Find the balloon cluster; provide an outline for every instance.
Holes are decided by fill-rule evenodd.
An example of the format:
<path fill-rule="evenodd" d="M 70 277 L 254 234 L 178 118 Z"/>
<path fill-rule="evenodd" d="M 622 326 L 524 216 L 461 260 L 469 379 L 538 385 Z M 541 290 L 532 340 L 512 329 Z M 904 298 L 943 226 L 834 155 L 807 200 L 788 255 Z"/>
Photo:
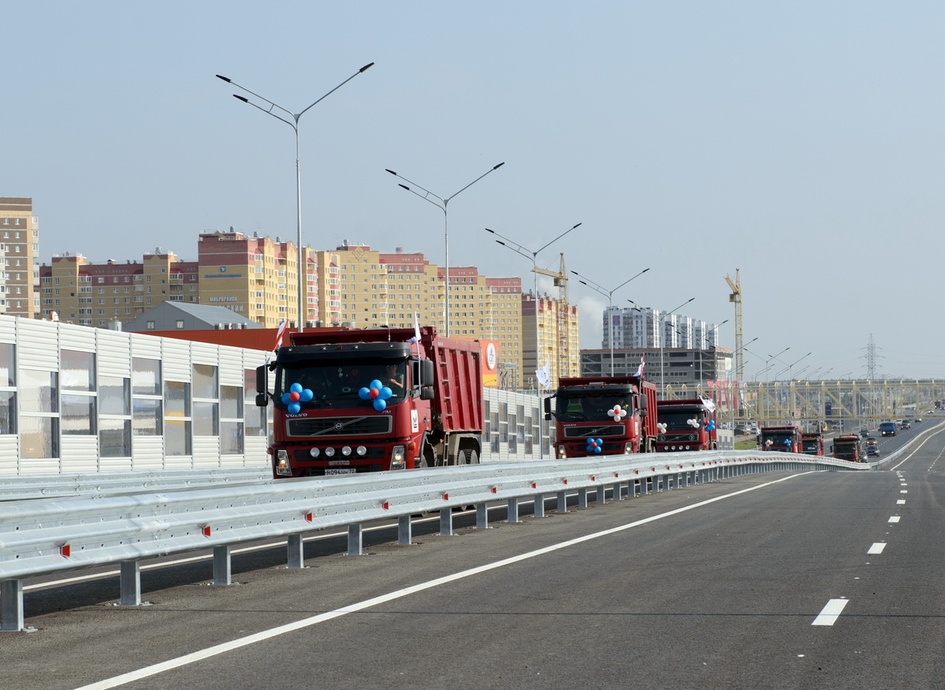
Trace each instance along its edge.
<path fill-rule="evenodd" d="M 608 416 L 612 417 L 614 421 L 621 421 L 627 414 L 627 410 L 623 408 L 619 405 L 615 405 L 614 408 L 608 410 L 607 412 Z"/>
<path fill-rule="evenodd" d="M 705 429 L 707 430 L 705 431 L 711 432 L 715 430 L 716 429 L 715 422 L 714 420 L 709 420 L 706 425 Z"/>
<path fill-rule="evenodd" d="M 289 413 L 294 415 L 299 413 L 301 409 L 301 403 L 307 402 L 312 400 L 314 396 L 312 389 L 303 388 L 301 384 L 297 383 L 292 383 L 287 392 L 283 394 L 282 399 L 283 404 L 287 405 L 287 409 Z"/>
<path fill-rule="evenodd" d="M 589 453 L 595 453 L 600 454 L 602 451 L 603 442 L 601 438 L 587 438 L 587 444 L 586 451 Z"/>
<path fill-rule="evenodd" d="M 698 428 L 701 426 L 699 420 L 696 418 L 689 418 L 691 419 L 687 419 L 687 425 L 691 426 L 693 428 Z"/>
<path fill-rule="evenodd" d="M 387 406 L 387 400 L 391 398 L 393 394 L 389 387 L 384 386 L 380 380 L 375 379 L 371 381 L 368 387 L 363 387 L 359 389 L 359 397 L 363 400 L 372 400 L 375 411 L 383 411 Z"/>
<path fill-rule="evenodd" d="M 665 423 L 657 423 L 657 430 L 661 433 L 665 434 L 665 433 L 667 429 L 667 424 Z"/>
<path fill-rule="evenodd" d="M 783 442 L 783 443 L 786 447 L 790 447 L 792 444 L 792 442 L 790 438 L 785 438 Z"/>

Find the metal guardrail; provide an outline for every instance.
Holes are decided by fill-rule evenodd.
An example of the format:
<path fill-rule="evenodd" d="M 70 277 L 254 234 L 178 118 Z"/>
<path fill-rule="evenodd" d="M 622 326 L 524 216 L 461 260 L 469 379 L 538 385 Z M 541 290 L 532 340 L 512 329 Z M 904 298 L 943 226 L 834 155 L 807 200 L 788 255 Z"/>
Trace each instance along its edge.
<path fill-rule="evenodd" d="M 35 499 L 55 497 L 91 497 L 123 493 L 162 492 L 191 488 L 265 481 L 273 478 L 269 463 L 263 465 L 247 467 L 88 473 L 78 474 L 43 474 L 0 477 L 0 501 Z"/>
<path fill-rule="evenodd" d="M 198 550 L 213 550 L 214 584 L 230 584 L 230 547 L 239 543 L 274 537 L 287 537 L 288 567 L 302 567 L 302 534 L 316 530 L 348 526 L 348 554 L 361 554 L 362 523 L 384 519 L 398 519 L 398 543 L 411 543 L 411 515 L 439 511 L 441 534 L 452 534 L 452 508 L 475 504 L 477 529 L 488 527 L 488 506 L 506 502 L 509 521 L 518 521 L 518 501 L 534 499 L 534 515 L 544 516 L 545 497 L 557 496 L 559 512 L 566 509 L 567 495 L 577 493 L 579 504 L 586 506 L 589 491 L 602 503 L 609 493 L 614 500 L 766 470 L 871 470 L 866 464 L 798 454 L 718 451 L 702 453 L 673 453 L 479 465 L 339 477 L 286 480 L 234 486 L 87 498 L 55 498 L 0 503 L 0 631 L 25 631 L 22 579 L 42 574 L 120 563 L 121 605 L 141 604 L 140 559 Z"/>

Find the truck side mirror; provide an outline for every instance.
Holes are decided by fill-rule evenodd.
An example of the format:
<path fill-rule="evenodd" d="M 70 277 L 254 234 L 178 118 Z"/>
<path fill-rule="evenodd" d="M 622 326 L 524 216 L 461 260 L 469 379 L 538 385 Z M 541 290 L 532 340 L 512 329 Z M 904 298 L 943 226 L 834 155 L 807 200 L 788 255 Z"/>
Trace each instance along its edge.
<path fill-rule="evenodd" d="M 256 388 L 257 394 L 255 403 L 259 407 L 266 407 L 268 404 L 268 370 L 266 365 L 263 365 L 256 368 Z"/>
<path fill-rule="evenodd" d="M 647 415 L 647 399 L 645 394 L 641 393 L 636 395 L 639 402 L 640 417 L 644 419 Z"/>
<path fill-rule="evenodd" d="M 551 409 L 552 397 L 544 398 L 542 402 L 543 404 L 544 418 L 551 421 L 552 417 Z"/>

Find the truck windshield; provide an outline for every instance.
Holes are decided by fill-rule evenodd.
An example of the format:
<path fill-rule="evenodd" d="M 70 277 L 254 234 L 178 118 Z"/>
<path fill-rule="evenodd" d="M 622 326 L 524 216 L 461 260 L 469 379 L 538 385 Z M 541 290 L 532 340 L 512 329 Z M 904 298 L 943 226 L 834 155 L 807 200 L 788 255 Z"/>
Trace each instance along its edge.
<path fill-rule="evenodd" d="M 625 418 L 632 413 L 629 394 L 609 392 L 600 393 L 584 393 L 571 395 L 565 394 L 557 394 L 556 418 L 561 421 L 613 421 L 614 417 L 607 414 L 608 410 L 612 410 L 618 405 L 628 413 L 622 417 Z"/>
<path fill-rule="evenodd" d="M 358 362 L 354 364 L 337 364 L 288 363 L 278 367 L 275 379 L 274 400 L 280 405 L 282 396 L 296 383 L 312 391 L 313 397 L 311 401 L 302 403 L 303 410 L 307 407 L 372 407 L 374 398 L 364 400 L 359 397 L 360 388 L 370 388 L 373 381 L 380 381 L 383 386 L 380 390 L 383 398 L 385 388 L 390 390 L 390 396 L 387 400 L 388 405 L 396 404 L 405 400 L 407 388 L 407 368 L 405 360 Z"/>
<path fill-rule="evenodd" d="M 794 440 L 793 435 L 782 433 L 765 434 L 763 431 L 761 441 L 762 447 L 766 448 L 777 449 L 789 448 L 793 446 Z"/>
<path fill-rule="evenodd" d="M 696 408 L 688 408 L 677 409 L 660 407 L 658 411 L 658 420 L 660 424 L 665 423 L 667 431 L 684 431 L 691 432 L 695 429 L 704 426 L 703 412 Z M 695 420 L 695 424 L 690 423 L 690 420 Z"/>

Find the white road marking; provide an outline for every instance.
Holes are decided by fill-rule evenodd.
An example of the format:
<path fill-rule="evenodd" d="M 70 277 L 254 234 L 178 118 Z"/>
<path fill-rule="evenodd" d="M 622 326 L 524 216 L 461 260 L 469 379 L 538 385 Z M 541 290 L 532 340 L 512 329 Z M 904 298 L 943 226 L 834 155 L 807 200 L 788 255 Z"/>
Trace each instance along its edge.
<path fill-rule="evenodd" d="M 847 604 L 849 600 L 845 599 L 831 599 L 811 624 L 815 626 L 832 626 L 835 622 Z"/>
<path fill-rule="evenodd" d="M 179 657 L 87 685 L 75 690 L 102 690 L 119 686 L 149 677 L 282 635 L 367 609 L 426 590 L 573 546 L 617 533 L 712 504 L 716 502 L 777 484 L 810 473 L 804 473 L 790 476 L 721 496 L 605 530 L 498 561 L 418 584 L 327 612 L 207 648 Z"/>
<path fill-rule="evenodd" d="M 900 522 L 900 516 L 891 516 L 888 521 L 890 523 L 896 523 Z"/>
<path fill-rule="evenodd" d="M 868 552 L 869 555 L 881 554 L 883 551 L 886 545 L 885 543 L 873 543 Z"/>
<path fill-rule="evenodd" d="M 897 505 L 905 505 L 906 502 L 905 499 L 898 499 L 897 501 Z"/>

